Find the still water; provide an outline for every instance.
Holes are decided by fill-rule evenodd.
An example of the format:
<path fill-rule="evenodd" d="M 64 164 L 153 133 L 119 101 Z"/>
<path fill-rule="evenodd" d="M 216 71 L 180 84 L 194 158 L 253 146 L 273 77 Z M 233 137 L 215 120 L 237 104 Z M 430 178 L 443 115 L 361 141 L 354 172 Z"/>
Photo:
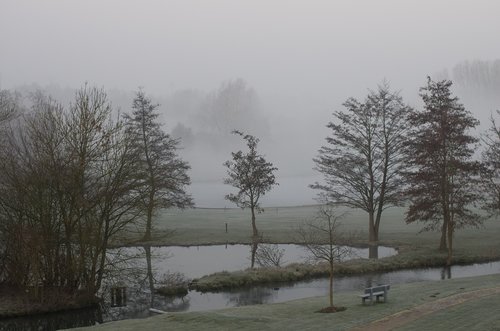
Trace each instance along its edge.
<path fill-rule="evenodd" d="M 197 246 L 183 247 L 179 246 L 161 247 L 151 247 L 152 263 L 155 273 L 159 275 L 169 272 L 178 272 L 183 274 L 189 279 L 194 279 L 217 272 L 224 271 L 232 271 L 243 270 L 250 267 L 250 245 L 212 245 L 210 246 Z M 307 253 L 302 246 L 291 244 L 281 244 L 276 246 L 284 252 L 282 265 L 298 262 L 305 262 L 307 259 Z M 351 254 L 347 259 L 358 258 L 368 258 L 368 248 L 353 248 Z M 123 254 L 139 257 L 144 251 L 142 247 L 132 247 L 121 249 Z M 379 258 L 385 257 L 397 254 L 396 249 L 389 247 L 379 246 Z M 138 258 L 137 263 L 143 268 L 145 260 Z"/>
<path fill-rule="evenodd" d="M 198 311 L 216 309 L 254 304 L 276 303 L 309 297 L 328 295 L 328 279 L 318 279 L 314 280 L 303 281 L 292 284 L 274 284 L 218 293 L 202 293 L 195 291 L 190 291 L 188 295 L 182 299 L 177 299 L 162 303 L 158 302 L 155 308 L 167 311 Z M 500 262 L 493 262 L 463 266 L 453 266 L 449 268 L 435 268 L 404 270 L 385 273 L 375 273 L 356 276 L 336 277 L 334 283 L 334 292 L 340 292 L 362 290 L 367 287 L 377 284 L 399 284 L 430 280 L 440 280 L 494 274 L 500 273 Z"/>
<path fill-rule="evenodd" d="M 11 319 L 0 320 L 0 330 L 52 330 L 89 325 L 115 320 L 150 316 L 149 309 L 151 307 L 169 312 L 180 311 L 200 311 L 256 304 L 276 303 L 316 296 L 326 296 L 328 292 L 328 279 L 318 279 L 290 284 L 272 284 L 216 293 L 202 293 L 195 291 L 189 291 L 188 295 L 182 298 L 168 298 L 158 295 L 152 297 L 147 287 L 130 287 L 127 290 L 128 299 L 126 307 L 111 307 L 107 305 L 101 309 L 89 309 Z M 181 271 L 191 278 L 221 270 L 237 270 L 247 268 L 249 263 L 247 258 L 250 250 L 248 245 L 231 245 L 227 248 L 223 246 L 181 247 L 154 247 L 152 260 L 158 275 L 166 271 Z M 381 283 L 398 284 L 429 280 L 438 280 L 500 273 L 500 262 L 494 262 L 464 266 L 454 266 L 448 269 L 436 268 L 405 270 L 385 273 L 367 274 L 358 276 L 336 277 L 334 284 L 336 292 L 360 291 L 365 287 Z M 290 263 L 305 257 L 305 252 L 297 245 L 286 245 L 285 262 Z M 379 252 L 380 257 L 396 254 L 396 250 L 380 247 Z M 141 248 L 127 248 L 129 254 L 140 254 Z M 366 257 L 368 253 L 366 248 L 356 252 L 357 256 Z M 138 261 L 133 263 L 139 268 L 142 264 Z M 189 265 L 182 262 L 190 261 Z"/>

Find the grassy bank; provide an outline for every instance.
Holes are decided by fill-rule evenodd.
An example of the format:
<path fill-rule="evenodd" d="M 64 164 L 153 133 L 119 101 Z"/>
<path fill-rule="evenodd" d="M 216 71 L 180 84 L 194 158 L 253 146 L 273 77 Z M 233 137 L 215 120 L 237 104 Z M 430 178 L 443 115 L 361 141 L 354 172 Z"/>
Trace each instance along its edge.
<path fill-rule="evenodd" d="M 251 243 L 251 230 L 249 210 L 236 209 L 198 209 L 176 210 L 171 209 L 164 212 L 156 218 L 156 238 L 152 244 L 161 245 L 192 245 L 238 243 Z M 438 251 L 439 232 L 420 232 L 421 224 L 407 225 L 404 221 L 404 208 L 395 208 L 385 211 L 380 227 L 380 244 L 398 248 L 399 254 L 393 257 L 376 260 L 358 260 L 339 265 L 336 269 L 337 274 L 353 274 L 390 271 L 401 269 L 443 266 L 447 254 Z M 202 291 L 217 290 L 273 282 L 292 281 L 325 276 L 327 272 L 326 268 L 321 266 L 294 265 L 287 268 L 231 272 L 223 272 L 201 278 L 194 287 Z M 483 229 L 466 229 L 455 232 L 453 264 L 464 264 L 496 260 L 500 260 L 500 221 L 493 219 L 485 220 Z M 318 209 L 317 205 L 296 207 L 268 208 L 257 216 L 257 225 L 265 241 L 276 243 L 298 243 L 297 229 L 301 223 L 314 217 Z M 367 245 L 367 217 L 365 212 L 353 210 L 340 210 L 348 212 L 343 221 L 343 231 L 358 233 L 356 245 Z M 133 238 L 126 238 L 131 245 L 136 244 Z M 175 234 L 168 234 L 170 229 L 175 229 Z"/>
<path fill-rule="evenodd" d="M 363 305 L 356 292 L 339 293 L 334 296 L 335 305 L 344 306 L 348 309 L 340 313 L 328 314 L 315 313 L 320 309 L 326 306 L 328 301 L 326 297 L 311 298 L 276 304 L 248 306 L 214 311 L 185 313 L 172 313 L 139 320 L 127 320 L 109 323 L 90 328 L 82 328 L 78 330 L 174 330 L 313 330 L 346 330 L 378 320 L 392 314 L 396 314 L 423 304 L 436 302 L 440 299 L 453 295 L 484 288 L 500 287 L 500 278 L 496 275 L 406 284 L 391 287 L 388 302 L 372 305 Z M 408 330 L 492 330 L 500 324 L 500 315 L 497 310 L 500 304 L 500 295 L 495 295 L 464 302 L 459 305 L 440 310 L 405 325 L 401 329 Z"/>
<path fill-rule="evenodd" d="M 257 285 L 269 283 L 290 282 L 329 276 L 328 264 L 322 264 L 315 265 L 305 264 L 292 264 L 281 268 L 262 268 L 231 272 L 220 272 L 205 276 L 192 283 L 191 288 L 202 292 L 217 291 Z M 359 274 L 387 272 L 404 269 L 408 269 L 438 267 L 442 267 L 447 255 L 434 249 L 409 249 L 406 247 L 401 253 L 395 256 L 378 259 L 361 259 L 351 260 L 335 266 L 334 271 L 335 275 L 355 275 Z M 482 255 L 467 255 L 456 255 L 453 261 L 456 264 L 468 264 L 480 262 L 486 262 L 500 259 L 500 256 Z"/>

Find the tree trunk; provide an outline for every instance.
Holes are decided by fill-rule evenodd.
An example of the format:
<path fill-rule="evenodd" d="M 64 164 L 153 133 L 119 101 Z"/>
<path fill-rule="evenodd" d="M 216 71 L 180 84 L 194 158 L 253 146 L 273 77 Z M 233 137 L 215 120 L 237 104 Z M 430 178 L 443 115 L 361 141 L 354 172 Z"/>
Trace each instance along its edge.
<path fill-rule="evenodd" d="M 372 210 L 370 213 L 369 211 L 369 242 L 371 243 L 376 241 L 375 227 L 374 224 L 374 214 Z"/>
<path fill-rule="evenodd" d="M 444 219 L 443 221 L 443 225 L 441 231 L 441 236 L 439 250 L 442 251 L 446 251 L 447 249 L 447 239 L 446 241 L 447 233 L 447 223 Z"/>
<path fill-rule="evenodd" d="M 379 229 L 383 207 L 381 203 L 378 208 L 374 224 L 374 238 L 377 243 L 378 243 L 379 237 Z"/>
<path fill-rule="evenodd" d="M 330 262 L 329 285 L 329 299 L 330 307 L 333 307 L 333 271 L 333 262 Z"/>
<path fill-rule="evenodd" d="M 446 265 L 449 266 L 450 266 L 452 262 L 452 258 L 453 240 L 453 222 L 450 221 L 448 225 L 448 253 Z"/>
<path fill-rule="evenodd" d="M 152 218 L 153 214 L 154 204 L 154 194 L 152 191 L 150 194 L 148 206 L 147 205 L 146 225 L 145 234 L 143 238 L 143 241 L 150 241 L 151 239 Z"/>
<path fill-rule="evenodd" d="M 106 256 L 107 248 L 103 248 L 100 254 L 99 268 L 98 269 L 96 282 L 94 288 L 97 292 L 101 286 L 104 275 L 104 272 L 106 260 Z"/>
<path fill-rule="evenodd" d="M 109 218 L 107 218 L 105 222 L 104 236 L 102 244 L 102 248 L 100 254 L 100 259 L 98 271 L 97 275 L 97 279 L 95 287 L 96 291 L 100 289 L 104 275 L 105 265 L 106 259 L 106 255 L 108 247 L 109 240 L 110 234 L 110 227 Z"/>
<path fill-rule="evenodd" d="M 259 239 L 258 232 L 256 225 L 255 211 L 255 207 L 251 205 L 251 215 L 253 235 L 252 238 L 251 260 L 251 266 L 252 270 L 254 268 L 255 260 L 255 256 L 258 244 Z"/>
<path fill-rule="evenodd" d="M 251 207 L 251 215 L 253 235 L 254 238 L 258 238 L 258 231 L 256 226 L 255 209 L 254 207 Z"/>
<path fill-rule="evenodd" d="M 378 258 L 378 234 L 375 228 L 374 212 L 372 211 L 370 212 L 369 213 L 369 248 L 370 246 L 369 254 L 369 258 Z"/>
<path fill-rule="evenodd" d="M 71 247 L 72 245 L 69 232 L 66 232 L 65 245 L 66 252 L 65 261 L 65 277 L 64 281 L 68 289 L 73 290 L 74 288 L 74 284 L 75 280 L 72 249 Z"/>

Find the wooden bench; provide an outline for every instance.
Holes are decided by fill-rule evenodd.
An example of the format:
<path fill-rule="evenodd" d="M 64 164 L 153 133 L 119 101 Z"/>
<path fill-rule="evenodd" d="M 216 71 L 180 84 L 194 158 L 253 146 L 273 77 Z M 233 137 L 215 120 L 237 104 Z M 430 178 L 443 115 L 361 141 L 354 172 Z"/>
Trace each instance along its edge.
<path fill-rule="evenodd" d="M 362 299 L 363 304 L 364 304 L 366 299 L 370 299 L 370 304 L 373 304 L 373 299 L 375 296 L 376 302 L 379 302 L 379 298 L 382 297 L 384 298 L 384 302 L 386 302 L 388 297 L 388 293 L 387 293 L 390 288 L 390 285 L 378 285 L 373 287 L 367 288 L 364 289 L 364 294 L 359 295 Z"/>

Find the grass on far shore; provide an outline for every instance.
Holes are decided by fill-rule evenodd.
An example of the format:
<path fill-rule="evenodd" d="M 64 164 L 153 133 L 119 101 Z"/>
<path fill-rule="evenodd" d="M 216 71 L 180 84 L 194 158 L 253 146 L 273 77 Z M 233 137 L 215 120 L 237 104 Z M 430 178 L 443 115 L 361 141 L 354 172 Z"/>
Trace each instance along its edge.
<path fill-rule="evenodd" d="M 371 305 L 362 305 L 357 292 L 347 292 L 334 295 L 334 305 L 347 307 L 346 311 L 330 314 L 321 314 L 315 312 L 327 305 L 328 301 L 327 297 L 316 297 L 275 304 L 247 306 L 213 311 L 182 313 L 171 313 L 138 320 L 129 320 L 107 323 L 95 327 L 76 329 L 77 330 L 121 331 L 136 330 L 241 330 L 345 330 L 366 324 L 425 303 L 429 303 L 456 294 L 483 288 L 500 287 L 500 277 L 496 275 L 395 285 L 390 288 L 388 302 Z M 500 315 L 497 310 L 500 305 L 500 295 L 493 295 L 471 300 L 457 305 L 434 312 L 402 326 L 400 330 L 493 330 L 500 325 Z"/>
<path fill-rule="evenodd" d="M 251 243 L 251 237 L 252 231 L 250 219 L 250 211 L 237 208 L 196 208 L 183 210 L 175 209 L 169 209 L 160 211 L 154 221 L 153 240 L 147 244 L 159 246 L 168 245 L 179 245 L 183 246 L 200 245 Z M 310 220 L 316 216 L 319 206 L 297 206 L 295 207 L 272 207 L 264 208 L 264 212 L 257 214 L 256 221 L 259 232 L 267 242 L 278 243 L 298 243 L 297 229 L 305 220 Z M 398 247 L 402 245 L 417 247 L 437 248 L 439 243 L 439 232 L 420 232 L 423 224 L 406 224 L 404 220 L 406 208 L 390 208 L 383 213 L 379 231 L 380 244 Z M 500 231 L 500 220 L 494 219 L 487 219 L 484 223 L 484 227 L 479 229 L 464 229 L 455 231 L 454 245 L 458 253 L 462 250 L 484 254 L 488 251 L 494 254 L 500 253 L 500 242 L 498 238 Z M 346 212 L 342 222 L 342 231 L 359 233 L 360 244 L 366 244 L 368 240 L 368 216 L 364 211 L 351 209 L 338 208 L 339 214 Z M 137 245 L 142 234 L 138 234 L 134 237 L 128 237 L 121 240 L 121 244 Z"/>

